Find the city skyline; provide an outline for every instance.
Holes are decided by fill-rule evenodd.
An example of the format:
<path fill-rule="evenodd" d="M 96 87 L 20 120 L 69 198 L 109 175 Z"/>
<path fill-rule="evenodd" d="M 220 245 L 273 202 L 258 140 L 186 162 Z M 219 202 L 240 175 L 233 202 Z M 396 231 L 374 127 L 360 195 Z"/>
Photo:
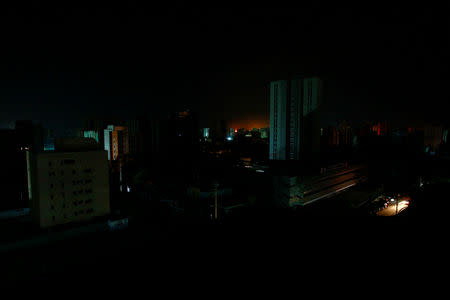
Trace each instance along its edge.
<path fill-rule="evenodd" d="M 152 296 L 153 286 L 164 286 L 165 293 L 190 284 L 198 291 L 207 286 L 219 291 L 219 284 L 249 286 L 254 290 L 261 286 L 258 276 L 274 282 L 278 274 L 292 274 L 292 261 L 323 262 L 333 268 L 333 262 L 347 264 L 363 254 L 370 267 L 391 254 L 401 259 L 422 244 L 433 250 L 433 245 L 418 240 L 422 232 L 431 241 L 430 233 L 446 227 L 450 180 L 450 119 L 448 115 L 450 70 L 448 9 L 426 7 L 423 3 L 403 5 L 361 2 L 326 5 L 322 1 L 238 2 L 219 8 L 216 3 L 178 0 L 154 2 L 134 0 L 79 6 L 79 2 L 34 0 L 1 10 L 2 40 L 0 63 L 0 251 L 4 260 L 0 274 L 7 287 L 10 280 L 26 288 L 29 280 L 51 292 L 56 287 L 86 290 L 86 285 L 114 292 L 122 286 L 131 292 L 141 285 Z M 287 266 L 286 272 L 264 272 L 272 266 Z M 398 252 L 391 245 L 404 244 L 409 236 L 413 242 Z M 415 260 L 406 259 L 408 265 L 415 267 Z M 369 241 L 369 252 L 361 245 Z"/>

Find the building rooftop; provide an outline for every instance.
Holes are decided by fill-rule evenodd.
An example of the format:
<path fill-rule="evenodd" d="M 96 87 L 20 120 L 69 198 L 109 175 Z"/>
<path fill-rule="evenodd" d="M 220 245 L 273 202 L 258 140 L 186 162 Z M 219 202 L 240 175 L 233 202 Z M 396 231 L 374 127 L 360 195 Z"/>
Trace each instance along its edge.
<path fill-rule="evenodd" d="M 95 139 L 91 138 L 55 138 L 55 150 L 52 152 L 74 152 L 95 151 L 102 150 L 100 145 Z"/>

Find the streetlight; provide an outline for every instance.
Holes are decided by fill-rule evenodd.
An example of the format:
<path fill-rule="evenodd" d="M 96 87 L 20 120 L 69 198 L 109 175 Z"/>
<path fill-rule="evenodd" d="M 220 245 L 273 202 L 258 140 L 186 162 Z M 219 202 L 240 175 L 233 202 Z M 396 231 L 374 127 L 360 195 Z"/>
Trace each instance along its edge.
<path fill-rule="evenodd" d="M 396 207 L 396 216 L 398 213 L 398 199 L 400 198 L 400 194 L 397 194 L 396 199 L 396 204 L 397 202 Z"/>

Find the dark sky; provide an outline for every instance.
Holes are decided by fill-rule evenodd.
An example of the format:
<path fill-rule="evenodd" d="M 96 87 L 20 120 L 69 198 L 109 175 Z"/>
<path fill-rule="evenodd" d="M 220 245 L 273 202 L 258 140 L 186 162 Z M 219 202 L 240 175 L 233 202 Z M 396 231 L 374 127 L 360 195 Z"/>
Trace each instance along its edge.
<path fill-rule="evenodd" d="M 237 3 L 226 8 L 206 7 L 204 3 L 186 4 L 182 0 L 144 6 L 148 2 L 125 1 L 119 5 L 106 1 L 102 7 L 77 7 L 77 1 L 65 1 L 60 6 L 33 1 L 25 6 L 2 10 L 2 46 L 0 64 L 0 126 L 16 119 L 48 120 L 43 123 L 73 126 L 85 115 L 114 115 L 125 118 L 141 113 L 163 118 L 168 112 L 187 106 L 198 112 L 202 120 L 224 118 L 232 121 L 231 126 L 261 126 L 268 123 L 268 106 L 264 86 L 268 81 L 283 78 L 291 71 L 323 77 L 326 86 L 324 108 L 328 119 L 401 118 L 405 120 L 447 116 L 444 107 L 448 100 L 449 27 L 446 7 L 433 10 L 423 7 L 404 7 L 356 5 L 328 7 L 317 1 L 313 4 L 284 6 L 280 3 Z"/>

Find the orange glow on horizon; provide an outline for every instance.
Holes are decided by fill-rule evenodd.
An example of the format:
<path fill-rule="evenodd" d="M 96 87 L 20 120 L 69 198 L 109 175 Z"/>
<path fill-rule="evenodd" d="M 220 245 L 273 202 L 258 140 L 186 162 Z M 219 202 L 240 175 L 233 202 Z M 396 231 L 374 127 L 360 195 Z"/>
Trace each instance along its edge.
<path fill-rule="evenodd" d="M 237 123 L 232 123 L 232 128 L 235 128 L 235 132 L 237 132 L 237 130 L 243 128 L 247 130 L 251 130 L 254 128 L 259 128 L 257 129 L 270 127 L 270 125 L 269 124 L 262 121 L 263 122 L 251 122 L 247 123 L 241 122 Z"/>

